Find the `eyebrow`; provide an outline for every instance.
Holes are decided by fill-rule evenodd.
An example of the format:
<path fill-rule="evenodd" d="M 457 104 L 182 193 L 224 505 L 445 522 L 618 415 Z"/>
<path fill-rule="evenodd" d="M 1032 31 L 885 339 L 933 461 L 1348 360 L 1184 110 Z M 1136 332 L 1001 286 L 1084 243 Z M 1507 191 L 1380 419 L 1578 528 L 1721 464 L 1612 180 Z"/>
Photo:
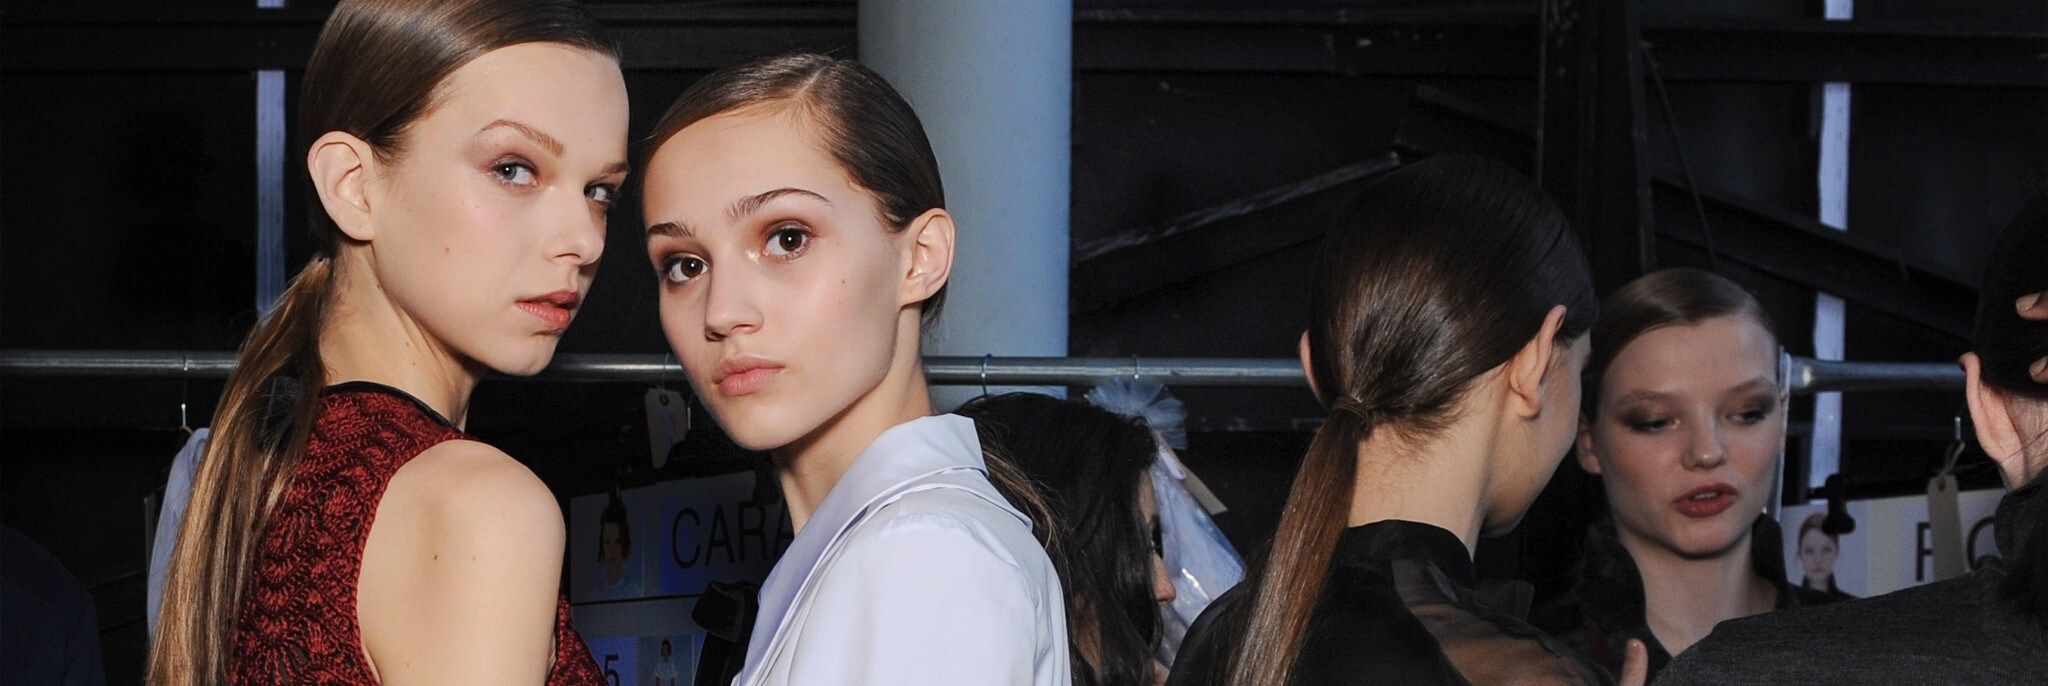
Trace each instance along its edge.
<path fill-rule="evenodd" d="M 1644 390 L 1638 390 L 1621 395 L 1612 402 L 1618 405 L 1640 400 L 1661 401 L 1675 399 L 1677 395 L 1664 392 Z M 1761 390 L 1775 389 L 1777 385 L 1773 380 L 1765 377 L 1757 377 L 1732 388 L 1728 391 L 1728 395 Z"/>
<path fill-rule="evenodd" d="M 818 193 L 794 187 L 784 187 L 745 197 L 734 202 L 728 209 L 729 218 L 736 221 L 740 218 L 752 213 L 769 202 L 785 196 L 804 196 L 812 198 L 829 206 L 831 201 Z"/>
<path fill-rule="evenodd" d="M 511 128 L 537 143 L 557 157 L 564 156 L 565 146 L 556 138 L 532 126 L 519 122 L 507 119 L 498 119 L 479 129 L 478 133 L 501 127 Z M 613 169 L 623 169 L 627 166 L 623 162 L 613 164 Z"/>
<path fill-rule="evenodd" d="M 734 202 L 728 209 L 729 218 L 734 221 L 754 212 L 767 203 L 785 196 L 800 196 L 812 198 L 831 206 L 831 201 L 818 193 L 794 187 L 784 187 L 745 197 Z M 661 222 L 648 226 L 646 234 L 649 239 L 658 236 L 681 238 L 694 238 L 696 232 L 695 228 L 685 223 L 675 222 Z"/>
<path fill-rule="evenodd" d="M 695 232 L 693 227 L 675 222 L 661 222 L 649 226 L 646 231 L 647 238 L 653 238 L 659 236 L 687 239 L 694 238 Z"/>

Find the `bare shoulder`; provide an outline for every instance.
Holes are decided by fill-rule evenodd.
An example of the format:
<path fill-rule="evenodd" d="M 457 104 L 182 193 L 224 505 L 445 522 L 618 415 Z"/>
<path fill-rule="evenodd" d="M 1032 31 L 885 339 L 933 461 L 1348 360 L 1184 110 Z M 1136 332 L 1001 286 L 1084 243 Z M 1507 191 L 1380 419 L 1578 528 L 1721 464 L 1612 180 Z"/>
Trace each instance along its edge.
<path fill-rule="evenodd" d="M 563 516 L 550 490 L 530 470 L 498 449 L 479 442 L 462 440 L 444 442 L 422 452 L 396 473 L 378 507 L 364 551 L 358 589 L 358 615 L 367 652 L 381 679 L 388 683 L 508 683 L 537 681 L 549 664 L 564 538 Z"/>
<path fill-rule="evenodd" d="M 425 526 L 430 535 L 460 539 L 477 537 L 496 538 L 500 534 L 528 544 L 554 542 L 554 551 L 537 551 L 558 556 L 563 529 L 562 514 L 552 492 L 532 471 L 502 451 L 487 444 L 467 439 L 442 442 L 422 452 L 394 475 L 379 510 L 379 524 L 389 509 L 392 514 Z"/>

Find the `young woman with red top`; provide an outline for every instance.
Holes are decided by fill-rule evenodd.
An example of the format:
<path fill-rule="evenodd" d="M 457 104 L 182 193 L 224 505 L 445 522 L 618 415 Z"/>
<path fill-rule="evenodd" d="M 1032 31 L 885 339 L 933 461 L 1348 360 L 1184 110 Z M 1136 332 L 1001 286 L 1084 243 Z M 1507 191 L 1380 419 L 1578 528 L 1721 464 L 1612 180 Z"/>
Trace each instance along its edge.
<path fill-rule="evenodd" d="M 569 626 L 558 583 L 565 538 L 562 515 L 551 492 L 519 462 L 462 432 L 472 390 L 486 373 L 532 374 L 546 366 L 594 275 L 610 207 L 626 173 L 627 100 L 616 56 L 588 12 L 563 0 L 342 1 L 322 31 L 304 76 L 298 116 L 314 198 L 312 224 L 320 249 L 248 340 L 226 385 L 174 554 L 148 671 L 151 684 L 428 683 L 440 684 L 603 683 L 582 641 Z"/>

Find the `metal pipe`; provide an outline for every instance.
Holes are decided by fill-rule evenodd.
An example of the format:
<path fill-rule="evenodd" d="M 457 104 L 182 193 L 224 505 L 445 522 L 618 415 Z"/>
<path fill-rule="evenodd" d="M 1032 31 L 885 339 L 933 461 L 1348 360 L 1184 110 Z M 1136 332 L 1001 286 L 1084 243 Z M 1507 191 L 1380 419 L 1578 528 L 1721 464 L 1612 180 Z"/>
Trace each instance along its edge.
<path fill-rule="evenodd" d="M 1810 394 L 1822 392 L 1914 391 L 1962 391 L 1965 378 L 1961 367 L 1955 363 L 1850 362 L 1794 357 L 1792 361 L 1791 388 L 1795 394 Z"/>
<path fill-rule="evenodd" d="M 935 356 L 925 358 L 927 377 L 933 384 L 961 386 L 1008 386 L 1027 385 L 1090 386 L 1114 377 L 1136 376 L 1160 379 L 1169 386 L 1255 387 L 1298 387 L 1306 384 L 1297 361 L 1289 359 L 1217 358 L 1092 358 Z M 0 350 L 0 377 L 193 378 L 224 378 L 233 367 L 233 352 Z M 1827 391 L 1960 391 L 1964 382 L 1961 368 L 1951 363 L 1842 362 L 1791 357 L 1788 364 L 1789 389 L 1796 395 Z M 559 354 L 548 368 L 530 379 L 585 382 L 644 382 L 662 378 L 681 378 L 682 370 L 672 356 L 647 354 Z"/>

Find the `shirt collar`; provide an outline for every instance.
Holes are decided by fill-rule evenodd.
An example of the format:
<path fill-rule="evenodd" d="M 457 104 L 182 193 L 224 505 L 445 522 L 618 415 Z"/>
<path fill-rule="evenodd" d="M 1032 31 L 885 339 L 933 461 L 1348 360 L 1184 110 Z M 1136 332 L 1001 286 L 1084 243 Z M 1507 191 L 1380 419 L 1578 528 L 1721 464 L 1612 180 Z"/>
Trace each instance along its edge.
<path fill-rule="evenodd" d="M 929 476 L 963 470 L 987 472 L 973 420 L 957 415 L 947 414 L 911 420 L 884 431 L 859 455 L 812 514 L 773 569 L 761 589 L 759 622 L 749 645 L 748 666 L 756 665 L 817 564 L 836 542 L 864 516 L 909 489 L 905 487 Z M 1023 520 L 1023 515 L 1004 504 L 1005 508 Z M 1008 503 L 998 496 L 993 502 Z"/>
<path fill-rule="evenodd" d="M 1433 564 L 1453 582 L 1468 588 L 1476 583 L 1476 572 L 1469 552 L 1455 534 L 1438 526 L 1403 520 L 1384 520 L 1346 529 L 1340 535 L 1333 554 L 1335 564 L 1383 570 L 1394 560 L 1422 560 Z"/>

